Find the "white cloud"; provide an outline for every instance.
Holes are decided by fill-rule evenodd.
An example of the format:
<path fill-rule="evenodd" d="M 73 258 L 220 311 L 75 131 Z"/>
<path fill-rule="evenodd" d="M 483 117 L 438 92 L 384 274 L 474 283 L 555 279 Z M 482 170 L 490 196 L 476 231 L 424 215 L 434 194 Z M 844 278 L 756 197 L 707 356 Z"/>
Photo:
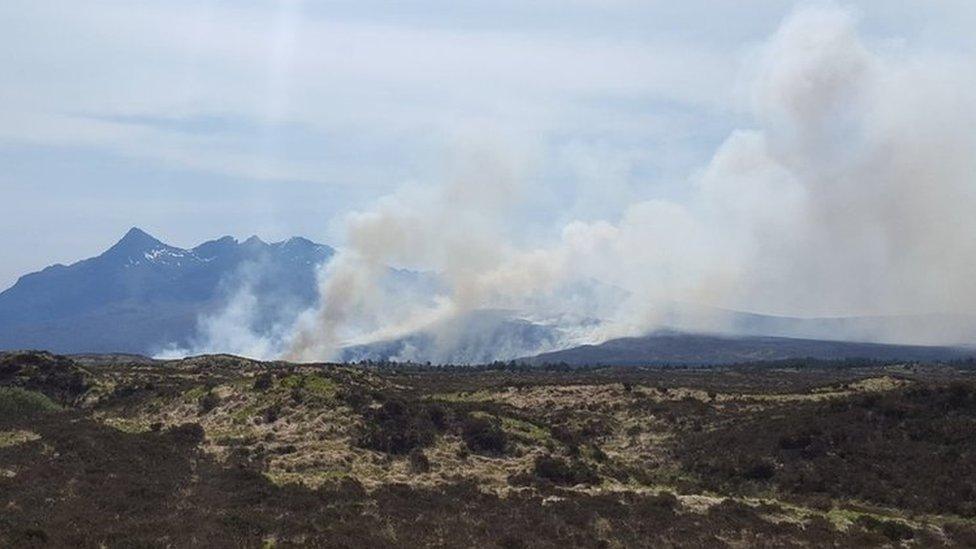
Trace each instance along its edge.
<path fill-rule="evenodd" d="M 202 138 L 167 129 L 130 127 L 84 117 L 143 116 L 164 118 L 223 117 L 248 120 L 272 130 L 280 124 L 299 124 L 315 132 L 400 145 L 418 135 L 448 136 L 454 129 L 487 121 L 542 134 L 551 126 L 573 129 L 577 101 L 603 97 L 641 97 L 721 109 L 725 84 L 734 72 L 729 53 L 685 44 L 583 39 L 500 30 L 465 31 L 303 17 L 293 6 L 291 16 L 276 17 L 273 5 L 240 7 L 214 3 L 197 5 L 103 2 L 93 5 L 56 2 L 12 2 L 2 16 L 15 31 L 6 36 L 2 92 L 5 139 L 109 148 L 125 155 L 148 157 L 200 169 L 261 178 L 299 177 L 340 182 L 345 178 L 332 176 L 326 164 L 339 163 L 326 143 L 318 163 L 305 161 L 305 167 L 269 168 L 289 161 L 247 162 L 254 153 L 237 135 L 219 134 Z M 600 117 L 589 117 L 583 122 L 592 132 L 606 124 Z M 604 131 L 640 132 L 639 128 L 608 127 Z"/>

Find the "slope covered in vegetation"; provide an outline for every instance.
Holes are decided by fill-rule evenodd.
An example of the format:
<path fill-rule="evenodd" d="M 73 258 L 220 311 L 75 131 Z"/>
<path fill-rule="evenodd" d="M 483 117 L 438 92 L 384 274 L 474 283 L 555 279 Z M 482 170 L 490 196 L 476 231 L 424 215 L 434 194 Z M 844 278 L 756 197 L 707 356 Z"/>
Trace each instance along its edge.
<path fill-rule="evenodd" d="M 407 369 L 262 363 L 225 355 L 160 362 L 111 357 L 67 358 L 41 353 L 19 353 L 0 357 L 0 546 L 408 546 L 589 547 L 676 546 L 971 545 L 976 542 L 973 496 L 974 379 L 968 367 L 801 363 L 709 369 Z"/>

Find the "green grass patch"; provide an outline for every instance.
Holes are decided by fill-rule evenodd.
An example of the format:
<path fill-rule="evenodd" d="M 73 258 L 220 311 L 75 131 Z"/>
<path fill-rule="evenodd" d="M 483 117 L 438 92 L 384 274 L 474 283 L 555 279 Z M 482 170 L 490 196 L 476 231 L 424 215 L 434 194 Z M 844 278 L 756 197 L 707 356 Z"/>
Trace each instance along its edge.
<path fill-rule="evenodd" d="M 59 410 L 60 406 L 43 394 L 38 392 L 26 390 L 18 387 L 0 387 L 0 414 L 7 415 L 18 415 L 35 413 L 40 412 L 47 412 Z"/>
<path fill-rule="evenodd" d="M 280 386 L 289 389 L 298 388 L 312 395 L 324 398 L 332 398 L 336 395 L 338 387 L 336 383 L 331 379 L 315 374 L 306 375 L 298 374 L 294 374 L 285 377 L 280 382 Z"/>
<path fill-rule="evenodd" d="M 261 408 L 261 402 L 251 402 L 246 405 L 236 410 L 229 415 L 233 423 L 238 424 L 244 424 L 249 422 L 253 416 L 257 416 Z"/>
<path fill-rule="evenodd" d="M 922 524 L 907 520 L 893 511 L 892 514 L 885 514 L 881 512 L 873 512 L 865 510 L 856 510 L 848 508 L 838 507 L 834 507 L 824 514 L 828 520 L 838 529 L 845 530 L 859 521 L 859 519 L 867 518 L 879 521 L 892 521 L 919 528 Z"/>
<path fill-rule="evenodd" d="M 500 421 L 502 429 L 506 431 L 511 435 L 526 441 L 543 444 L 554 439 L 548 430 L 533 423 L 523 420 L 507 416 L 498 416 L 480 411 L 473 411 L 470 415 L 474 417 L 495 418 Z"/>
<path fill-rule="evenodd" d="M 183 393 L 184 399 L 189 402 L 196 402 L 208 392 L 208 388 L 202 385 L 200 385 L 192 388 Z"/>

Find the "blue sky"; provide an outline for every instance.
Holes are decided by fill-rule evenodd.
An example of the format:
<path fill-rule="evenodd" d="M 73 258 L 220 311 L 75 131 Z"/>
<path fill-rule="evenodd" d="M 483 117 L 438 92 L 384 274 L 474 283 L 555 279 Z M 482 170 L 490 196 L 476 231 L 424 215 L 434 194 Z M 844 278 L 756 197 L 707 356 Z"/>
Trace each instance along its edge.
<path fill-rule="evenodd" d="M 616 220 L 630 202 L 663 197 L 681 201 L 691 176 L 702 169 L 731 131 L 748 123 L 741 76 L 759 46 L 798 5 L 792 1 L 676 2 L 609 0 L 453 2 L 151 1 L 6 0 L 0 7 L 0 119 L 0 288 L 10 285 L 21 274 L 58 262 L 70 262 L 102 251 L 134 224 L 173 244 L 189 246 L 225 234 L 280 240 L 296 234 L 341 245 L 340 218 L 403 185 L 449 177 L 453 157 L 471 141 L 488 141 L 525 156 L 532 190 L 522 201 L 525 239 L 542 238 L 569 220 Z M 878 1 L 852 3 L 864 40 L 888 51 L 904 46 L 970 57 L 976 49 L 976 9 L 970 1 Z"/>

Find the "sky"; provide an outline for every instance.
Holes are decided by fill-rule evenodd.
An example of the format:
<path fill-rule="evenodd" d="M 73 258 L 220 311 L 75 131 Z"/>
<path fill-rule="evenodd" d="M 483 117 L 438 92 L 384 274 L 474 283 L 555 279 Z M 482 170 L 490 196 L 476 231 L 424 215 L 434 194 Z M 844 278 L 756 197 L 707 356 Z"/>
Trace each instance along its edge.
<path fill-rule="evenodd" d="M 344 216 L 402 188 L 470 172 L 469 151 L 497 150 L 519 158 L 527 188 L 513 205 L 519 238 L 529 243 L 549 240 L 571 222 L 618 222 L 634 202 L 663 199 L 680 203 L 694 193 L 691 185 L 734 131 L 755 122 L 744 77 L 766 41 L 794 11 L 812 4 L 773 0 L 736 2 L 599 0 L 455 2 L 140 0 L 5 0 L 0 11 L 0 289 L 11 285 L 20 275 L 57 262 L 67 263 L 100 253 L 134 225 L 176 246 L 190 246 L 225 234 L 281 240 L 297 234 L 339 246 L 345 242 Z M 973 58 L 976 47 L 976 8 L 971 1 L 880 0 L 839 4 L 856 18 L 861 41 L 877 51 L 933 52 L 933 56 Z"/>

